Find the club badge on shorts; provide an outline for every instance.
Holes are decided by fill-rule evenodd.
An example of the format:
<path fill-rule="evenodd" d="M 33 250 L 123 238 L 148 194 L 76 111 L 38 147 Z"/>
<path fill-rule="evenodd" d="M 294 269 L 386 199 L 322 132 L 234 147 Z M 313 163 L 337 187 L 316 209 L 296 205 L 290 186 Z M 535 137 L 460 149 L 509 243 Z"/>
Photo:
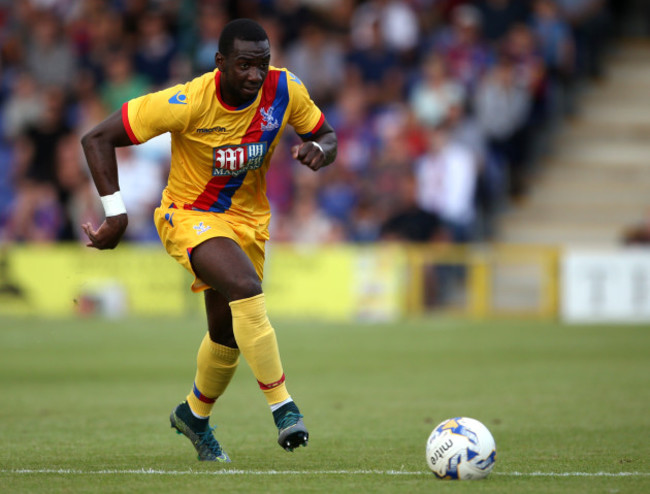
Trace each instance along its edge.
<path fill-rule="evenodd" d="M 205 224 L 203 222 L 199 222 L 198 224 L 193 226 L 193 228 L 196 232 L 197 235 L 200 235 L 211 229 L 211 226 L 207 225 L 203 225 Z"/>

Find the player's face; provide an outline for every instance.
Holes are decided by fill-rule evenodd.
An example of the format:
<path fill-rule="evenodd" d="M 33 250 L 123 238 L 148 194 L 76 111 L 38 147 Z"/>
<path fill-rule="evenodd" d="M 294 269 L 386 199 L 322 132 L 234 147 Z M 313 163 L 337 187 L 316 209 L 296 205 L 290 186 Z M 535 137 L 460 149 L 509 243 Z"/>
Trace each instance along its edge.
<path fill-rule="evenodd" d="M 268 74 L 270 58 L 270 46 L 268 40 L 262 41 L 246 41 L 235 38 L 232 53 L 226 57 L 218 53 L 216 57 L 216 63 L 221 73 L 221 88 L 222 96 L 227 103 L 233 106 L 239 106 L 255 98 Z"/>

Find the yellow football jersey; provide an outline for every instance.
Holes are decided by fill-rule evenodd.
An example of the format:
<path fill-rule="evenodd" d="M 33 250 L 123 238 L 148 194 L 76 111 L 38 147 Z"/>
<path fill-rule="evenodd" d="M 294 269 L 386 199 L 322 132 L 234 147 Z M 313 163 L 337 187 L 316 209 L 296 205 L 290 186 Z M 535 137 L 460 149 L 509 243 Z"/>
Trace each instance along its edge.
<path fill-rule="evenodd" d="M 235 108 L 222 101 L 220 90 L 220 72 L 216 69 L 185 83 L 128 101 L 122 107 L 123 124 L 132 142 L 137 145 L 165 132 L 171 132 L 171 165 L 168 183 L 163 195 L 163 201 L 178 208 L 224 213 L 257 228 L 269 223 L 270 209 L 267 197 L 265 176 L 274 150 L 287 123 L 302 137 L 308 137 L 319 129 L 324 120 L 323 114 L 311 99 L 302 82 L 293 74 L 285 69 L 271 67 L 264 83 L 255 100 Z"/>

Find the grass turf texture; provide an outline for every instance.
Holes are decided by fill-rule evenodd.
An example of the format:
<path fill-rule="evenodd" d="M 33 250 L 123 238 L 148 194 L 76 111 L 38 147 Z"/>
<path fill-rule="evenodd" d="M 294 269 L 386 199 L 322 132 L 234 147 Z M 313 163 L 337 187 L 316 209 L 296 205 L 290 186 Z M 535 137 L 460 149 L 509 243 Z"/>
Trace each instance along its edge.
<path fill-rule="evenodd" d="M 650 328 L 625 326 L 568 327 L 557 323 L 518 321 L 480 323 L 444 318 L 378 325 L 275 321 L 290 391 L 297 400 L 311 434 L 310 445 L 291 454 L 278 448 L 272 417 L 247 365 L 243 362 L 230 388 L 214 409 L 218 438 L 233 460 L 231 465 L 199 463 L 188 440 L 171 432 L 168 413 L 186 395 L 194 376 L 195 353 L 204 331 L 203 319 L 62 320 L 0 319 L 0 387 L 3 397 L 0 413 L 0 492 L 197 492 L 201 489 L 223 492 L 469 492 L 520 493 L 650 492 Z M 490 428 L 497 442 L 497 465 L 488 480 L 477 482 L 439 482 L 428 472 L 424 458 L 425 441 L 436 423 L 458 414 L 478 418 Z"/>

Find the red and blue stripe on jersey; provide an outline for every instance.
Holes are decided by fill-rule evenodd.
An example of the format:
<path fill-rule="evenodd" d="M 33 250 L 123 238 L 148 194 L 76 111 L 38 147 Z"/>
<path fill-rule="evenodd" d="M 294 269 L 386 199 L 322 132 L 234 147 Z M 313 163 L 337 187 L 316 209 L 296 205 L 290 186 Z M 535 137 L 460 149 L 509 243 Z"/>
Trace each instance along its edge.
<path fill-rule="evenodd" d="M 215 176 L 211 178 L 203 191 L 192 204 L 185 205 L 185 209 L 216 212 L 224 212 L 230 209 L 233 197 L 243 183 L 249 171 L 237 175 Z M 289 103 L 289 92 L 287 82 L 287 73 L 279 70 L 274 70 L 269 72 L 261 90 L 262 92 L 258 108 L 270 111 L 275 122 L 282 122 Z M 262 130 L 263 122 L 266 118 L 257 110 L 240 144 L 266 142 L 268 150 L 282 128 L 281 124 L 268 130 Z M 220 81 L 216 80 L 216 86 L 218 91 Z"/>

